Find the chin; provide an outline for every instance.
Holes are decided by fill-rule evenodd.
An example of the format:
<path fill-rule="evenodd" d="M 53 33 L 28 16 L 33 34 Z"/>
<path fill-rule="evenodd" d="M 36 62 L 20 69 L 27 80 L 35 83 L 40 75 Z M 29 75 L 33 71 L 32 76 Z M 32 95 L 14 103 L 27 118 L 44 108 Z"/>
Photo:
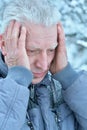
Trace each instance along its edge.
<path fill-rule="evenodd" d="M 44 78 L 45 77 L 41 78 L 35 78 L 32 80 L 32 84 L 36 84 L 41 82 Z"/>

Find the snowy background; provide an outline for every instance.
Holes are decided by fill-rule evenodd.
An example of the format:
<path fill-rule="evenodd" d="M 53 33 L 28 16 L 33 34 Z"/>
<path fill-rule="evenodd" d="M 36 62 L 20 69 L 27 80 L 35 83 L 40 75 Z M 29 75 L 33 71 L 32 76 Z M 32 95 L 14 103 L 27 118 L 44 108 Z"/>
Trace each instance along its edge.
<path fill-rule="evenodd" d="M 61 19 L 64 29 L 66 36 L 66 43 L 68 55 L 69 62 L 73 65 L 73 67 L 81 69 L 83 69 L 87 70 L 87 0 L 59 0 L 58 5 L 58 7 L 60 11 L 61 15 Z M 0 0 L 0 25 L 1 23 L 3 8 L 8 2 L 8 1 L 12 1 L 10 0 Z M 53 0 L 55 1 L 57 0 Z"/>

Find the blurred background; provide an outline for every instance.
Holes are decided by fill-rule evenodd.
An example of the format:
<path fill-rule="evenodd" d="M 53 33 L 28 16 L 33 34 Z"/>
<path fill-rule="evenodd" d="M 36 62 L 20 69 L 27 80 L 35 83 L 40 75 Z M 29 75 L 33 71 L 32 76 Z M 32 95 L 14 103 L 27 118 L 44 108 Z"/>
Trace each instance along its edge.
<path fill-rule="evenodd" d="M 58 2 L 58 8 L 61 14 L 61 19 L 64 29 L 66 37 L 66 43 L 68 55 L 69 62 L 71 63 L 74 68 L 82 69 L 87 70 L 87 0 L 59 0 L 59 3 L 58 0 L 53 0 L 56 2 Z M 4 8 L 6 4 L 8 4 L 9 1 L 12 1 L 10 0 L 0 0 L 0 25 L 1 27 L 2 17 L 2 13 Z"/>

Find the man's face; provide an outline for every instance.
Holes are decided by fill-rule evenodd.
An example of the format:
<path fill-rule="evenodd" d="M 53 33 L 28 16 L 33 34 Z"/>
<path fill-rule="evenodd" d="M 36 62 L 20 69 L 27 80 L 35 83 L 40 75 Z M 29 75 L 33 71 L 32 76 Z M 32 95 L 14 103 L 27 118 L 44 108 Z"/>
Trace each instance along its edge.
<path fill-rule="evenodd" d="M 54 57 L 55 51 L 55 49 L 58 43 L 57 42 L 57 26 L 55 25 L 56 26 L 46 27 L 41 25 L 29 24 L 31 23 L 27 24 L 26 23 L 27 31 L 26 47 L 27 55 L 28 55 L 30 64 L 31 70 L 33 74 L 34 78 L 32 82 L 34 84 L 38 83 L 44 78 L 50 67 L 50 65 Z"/>

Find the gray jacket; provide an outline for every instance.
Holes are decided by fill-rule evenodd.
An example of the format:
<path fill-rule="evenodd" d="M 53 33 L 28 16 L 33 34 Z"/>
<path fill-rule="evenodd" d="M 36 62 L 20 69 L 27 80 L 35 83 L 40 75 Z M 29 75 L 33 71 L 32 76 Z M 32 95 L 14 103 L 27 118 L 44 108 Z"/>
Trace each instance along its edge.
<path fill-rule="evenodd" d="M 60 72 L 53 75 L 47 74 L 43 81 L 40 83 L 33 86 L 31 83 L 33 76 L 32 77 L 32 72 L 21 66 L 16 66 L 9 69 L 7 67 L 3 60 L 4 60 L 1 54 L 0 55 L 0 106 L 0 130 L 87 130 L 87 78 L 87 72 L 83 71 L 82 71 L 78 73 L 72 69 L 72 67 L 68 63 L 67 67 Z"/>

